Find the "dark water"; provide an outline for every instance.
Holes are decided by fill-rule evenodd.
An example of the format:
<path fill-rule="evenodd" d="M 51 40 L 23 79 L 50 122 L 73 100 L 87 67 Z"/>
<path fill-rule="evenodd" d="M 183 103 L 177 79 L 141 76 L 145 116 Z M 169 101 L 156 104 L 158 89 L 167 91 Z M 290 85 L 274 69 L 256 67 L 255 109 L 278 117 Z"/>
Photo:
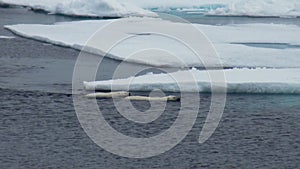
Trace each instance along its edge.
<path fill-rule="evenodd" d="M 13 39 L 0 39 L 0 152 L 0 168 L 300 168 L 300 96 L 286 95 L 228 95 L 226 106 L 222 119 L 216 131 L 210 139 L 202 145 L 198 143 L 199 133 L 206 117 L 210 102 L 210 98 L 208 94 L 201 95 L 201 105 L 196 123 L 187 137 L 174 148 L 167 152 L 158 156 L 145 159 L 132 159 L 116 156 L 104 150 L 95 144 L 83 130 L 79 123 L 74 109 L 71 92 L 71 82 L 73 67 L 79 52 L 68 48 L 64 48 L 17 37 Z M 178 102 L 169 102 L 166 111 L 160 118 L 149 127 L 126 122 L 115 109 L 111 100 L 97 100 L 105 117 L 116 129 L 125 134 L 139 137 L 156 133 L 169 127 L 176 117 L 176 112 L 180 106 Z M 50 24 L 57 21 L 67 21 L 77 19 L 67 17 L 32 13 L 24 9 L 14 8 L 5 9 L 0 7 L 0 25 L 23 23 L 39 23 Z M 105 59 L 99 78 L 106 79 L 110 77 L 114 66 L 120 63 L 113 60 Z M 0 27 L 0 36 L 16 36 Z M 142 109 L 146 109 L 150 106 L 146 103 L 135 105 Z M 128 64 L 128 67 L 139 67 L 136 65 Z"/>
<path fill-rule="evenodd" d="M 203 144 L 199 144 L 197 140 L 207 112 L 209 96 L 203 96 L 199 116 L 194 127 L 187 137 L 178 145 L 169 151 L 159 156 L 146 159 L 130 159 L 116 156 L 105 151 L 92 142 L 80 126 L 73 108 L 71 95 L 63 94 L 54 94 L 45 92 L 22 91 L 6 89 L 1 89 L 1 100 L 0 155 L 1 168 L 128 168 L 253 168 L 299 168 L 299 158 L 300 132 L 299 97 L 295 96 L 229 95 L 224 115 L 218 128 L 211 138 Z M 140 129 L 133 125 L 125 127 L 123 121 L 112 107 L 109 100 L 101 100 L 99 104 L 108 105 L 104 113 L 106 118 L 115 123 L 115 127 L 126 135 L 142 134 Z M 175 119 L 171 111 L 163 115 L 164 123 L 158 124 L 148 132 L 163 129 Z"/>

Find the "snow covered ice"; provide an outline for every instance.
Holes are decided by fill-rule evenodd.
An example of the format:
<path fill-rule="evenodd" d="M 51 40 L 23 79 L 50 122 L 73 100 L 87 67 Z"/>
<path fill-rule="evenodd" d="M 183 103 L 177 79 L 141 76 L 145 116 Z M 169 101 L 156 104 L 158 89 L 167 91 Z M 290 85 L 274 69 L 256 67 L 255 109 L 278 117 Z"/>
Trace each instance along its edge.
<path fill-rule="evenodd" d="M 0 0 L 0 2 L 5 3 L 29 6 L 35 9 L 41 9 L 53 13 L 57 13 L 71 15 L 100 16 L 112 16 L 117 17 L 130 16 L 134 15 L 135 16 L 154 16 L 154 14 L 149 11 L 170 12 L 176 12 L 193 13 L 207 15 L 234 16 L 256 16 L 279 17 L 300 17 L 300 2 L 297 0 L 244 0 L 193 0 L 186 1 L 180 0 L 159 0 L 161 1 L 153 0 Z"/>
<path fill-rule="evenodd" d="M 111 20 L 91 20 L 57 23 L 53 25 L 27 24 L 7 25 L 6 28 L 21 36 L 38 40 L 45 42 L 86 51 L 119 60 L 149 65 L 159 67 L 201 67 L 220 68 L 220 64 L 215 64 L 215 58 L 210 58 L 205 51 L 201 54 L 201 58 L 212 60 L 205 64 L 190 50 L 176 40 L 160 36 L 150 31 L 155 27 L 164 28 L 165 24 L 169 25 L 168 29 L 179 30 L 192 38 L 193 34 L 185 29 L 191 26 L 203 33 L 211 42 L 219 55 L 219 60 L 224 67 L 233 67 L 234 69 L 224 69 L 228 93 L 277 93 L 300 94 L 300 82 L 299 78 L 300 68 L 300 27 L 296 25 L 272 24 L 248 24 L 214 25 L 191 24 L 172 22 L 161 19 L 152 11 L 206 15 L 236 16 L 273 17 L 300 17 L 300 2 L 296 0 L 253 0 L 249 1 L 241 0 L 192 0 L 188 1 L 174 0 L 151 1 L 141 0 L 56 0 L 49 1 L 33 0 L 0 0 L 0 3 L 4 3 L 27 6 L 36 10 L 43 10 L 53 14 L 100 17 L 119 17 L 123 19 Z M 147 74 L 143 76 L 106 81 L 92 82 L 85 82 L 86 89 L 91 90 L 95 88 L 101 90 L 110 90 L 113 83 L 114 89 L 123 90 L 128 90 L 128 80 L 133 80 L 130 86 L 130 90 L 137 91 L 146 91 L 158 88 L 165 91 L 178 92 L 177 84 L 168 77 L 172 75 L 185 77 L 185 74 L 192 74 L 196 79 L 181 79 L 185 86 L 184 91 L 192 91 L 209 92 L 211 83 L 206 71 L 194 70 L 182 71 L 166 74 Z M 129 38 L 107 51 L 105 41 L 110 39 L 115 34 Z M 106 31 L 97 43 L 89 43 L 94 34 L 100 30 Z M 104 29 L 115 22 L 120 22 L 124 24 L 111 30 Z M 190 87 L 191 80 L 195 80 L 198 84 L 197 88 Z M 196 40 L 192 40 L 191 46 L 199 45 Z M 143 49 L 158 49 L 147 53 Z"/>
<path fill-rule="evenodd" d="M 140 91 L 151 91 L 157 89 L 169 92 L 210 92 L 212 83 L 208 71 L 194 70 L 179 71 L 167 74 L 162 74 L 146 75 L 124 79 L 117 79 L 104 81 L 88 82 L 84 82 L 85 89 L 90 90 L 101 90 Z M 300 69 L 262 69 L 264 68 L 250 69 L 246 68 L 242 69 L 214 70 L 210 72 L 219 73 L 224 72 L 226 88 L 228 93 L 260 93 L 279 94 L 277 93 L 286 94 L 300 94 Z M 222 81 L 214 81 L 215 84 L 222 83 Z M 183 89 L 177 86 L 183 84 Z M 192 76 L 195 78 L 183 78 Z M 197 86 L 192 85 L 195 82 Z"/>
<path fill-rule="evenodd" d="M 152 12 L 138 7 L 129 3 L 118 2 L 114 0 L 0 0 L 0 3 L 12 4 L 26 6 L 30 7 L 35 10 L 42 10 L 50 13 L 57 14 L 71 15 L 78 16 L 101 17 L 117 17 L 140 16 L 147 16 L 156 17 L 156 14 Z"/>
<path fill-rule="evenodd" d="M 126 19 L 109 20 L 78 21 L 74 22 L 58 23 L 54 25 L 23 25 L 25 24 L 5 26 L 10 30 L 22 36 L 60 45 L 71 47 L 81 50 L 81 49 L 103 55 L 105 50 L 105 44 L 99 45 L 95 45 L 88 43 L 86 48 L 83 48 L 86 44 L 91 36 L 97 31 L 102 29 L 109 24 L 115 22 L 122 22 L 122 25 L 117 29 L 110 30 L 100 38 L 109 40 L 112 35 L 119 34 L 130 37 L 120 45 L 115 46 L 106 56 L 115 59 L 157 66 L 188 67 L 200 67 L 204 66 L 195 55 L 188 49 L 183 47 L 183 45 L 168 38 L 165 38 L 151 34 L 143 34 L 146 30 L 151 31 L 151 27 L 162 25 L 161 28 L 167 24 L 175 30 L 182 31 L 186 30 L 192 25 L 181 23 L 175 23 L 154 18 L 124 18 Z M 203 32 L 212 42 L 220 56 L 220 59 L 224 66 L 229 67 L 253 67 L 300 68 L 300 48 L 288 48 L 284 50 L 275 48 L 254 47 L 246 44 L 275 44 L 300 45 L 300 27 L 293 25 L 259 24 L 232 25 L 218 26 L 194 24 L 193 26 Z M 163 49 L 172 53 L 185 62 L 183 66 L 182 61 L 176 61 L 173 56 L 163 55 L 165 56 L 142 55 L 132 56 L 132 52 L 143 50 L 151 48 Z M 207 67 L 214 67 L 217 65 L 212 64 Z M 187 30 L 185 34 L 190 34 Z"/>

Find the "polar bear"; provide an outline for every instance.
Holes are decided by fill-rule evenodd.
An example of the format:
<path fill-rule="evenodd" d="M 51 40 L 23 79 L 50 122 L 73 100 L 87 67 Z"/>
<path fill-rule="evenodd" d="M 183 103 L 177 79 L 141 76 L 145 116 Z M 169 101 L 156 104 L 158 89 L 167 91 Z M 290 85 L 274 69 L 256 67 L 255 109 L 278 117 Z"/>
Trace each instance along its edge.
<path fill-rule="evenodd" d="M 127 100 L 142 101 L 179 101 L 180 99 L 180 97 L 174 96 L 170 95 L 172 96 L 159 97 L 155 97 L 139 96 L 128 96 L 124 98 Z"/>
<path fill-rule="evenodd" d="M 125 97 L 130 96 L 129 92 L 125 91 L 119 91 L 117 92 L 98 92 L 85 95 L 85 97 L 90 98 L 110 98 L 121 97 Z"/>

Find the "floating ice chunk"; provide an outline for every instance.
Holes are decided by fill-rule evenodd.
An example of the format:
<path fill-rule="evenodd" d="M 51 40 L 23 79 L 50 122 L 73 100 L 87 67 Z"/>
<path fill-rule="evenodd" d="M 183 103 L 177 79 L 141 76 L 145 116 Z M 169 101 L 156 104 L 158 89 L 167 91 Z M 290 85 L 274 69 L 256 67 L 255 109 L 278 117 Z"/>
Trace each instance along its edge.
<path fill-rule="evenodd" d="M 211 80 L 208 71 L 202 70 L 188 70 L 186 71 L 179 71 L 174 73 L 164 74 L 145 75 L 136 77 L 132 77 L 125 79 L 121 79 L 102 81 L 88 82 L 84 82 L 85 89 L 90 90 L 117 90 L 144 91 L 150 91 L 158 89 L 168 92 L 193 92 L 197 91 L 204 92 L 211 92 Z M 213 70 L 209 71 L 213 73 L 222 73 L 224 72 L 226 88 L 228 93 L 255 93 L 290 94 L 300 94 L 300 69 L 268 69 L 264 68 L 260 69 L 249 69 L 244 68 L 244 69 Z M 195 78 L 182 78 L 185 77 L 191 77 L 191 76 Z M 217 84 L 222 82 L 215 81 Z M 197 86 L 192 85 L 196 82 Z M 173 77 L 182 77 L 177 79 Z M 181 86 L 181 89 L 178 87 Z"/>
<path fill-rule="evenodd" d="M 300 27 L 293 25 L 259 24 L 236 25 L 216 26 L 195 24 L 191 25 L 180 23 L 173 23 L 159 19 L 149 18 L 125 18 L 127 19 L 82 21 L 60 23 L 53 25 L 14 25 L 6 27 L 15 33 L 25 37 L 31 38 L 58 45 L 62 45 L 75 48 L 80 50 L 83 49 L 98 54 L 103 55 L 106 48 L 105 43 L 101 44 L 87 44 L 86 48 L 83 48 L 88 40 L 96 32 L 111 23 L 121 21 L 123 24 L 117 28 L 108 30 L 102 38 L 103 42 L 106 38 L 108 42 L 112 35 L 119 35 L 131 37 L 113 47 L 106 56 L 115 59 L 157 66 L 182 67 L 199 67 L 203 66 L 216 67 L 213 63 L 204 65 L 194 53 L 179 42 L 170 38 L 166 38 L 149 33 L 142 32 L 145 30 L 150 30 L 154 26 L 163 28 L 166 23 L 173 28 L 184 32 L 184 28 L 193 26 L 203 32 L 212 42 L 220 56 L 220 60 L 225 66 L 232 67 L 266 67 L 289 68 L 300 68 Z M 246 44 L 279 44 L 294 45 L 294 47 L 284 49 L 264 47 L 256 47 Z M 141 53 L 132 54 L 133 52 L 151 49 L 161 49 L 170 53 L 155 52 Z M 198 40 L 194 39 L 194 44 L 188 44 L 196 46 Z M 204 53 L 201 57 L 207 57 Z M 189 31 L 184 33 L 188 35 Z"/>

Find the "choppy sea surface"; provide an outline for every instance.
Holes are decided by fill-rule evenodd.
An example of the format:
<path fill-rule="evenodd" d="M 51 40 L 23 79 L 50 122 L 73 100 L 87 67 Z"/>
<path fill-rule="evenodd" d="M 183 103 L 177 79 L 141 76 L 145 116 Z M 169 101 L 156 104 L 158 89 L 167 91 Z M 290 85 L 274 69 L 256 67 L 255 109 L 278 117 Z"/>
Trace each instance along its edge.
<path fill-rule="evenodd" d="M 4 29 L 2 25 L 25 23 L 51 24 L 55 22 L 76 20 L 80 18 L 76 18 L 32 12 L 22 8 L 0 8 L 0 36 L 7 36 L 15 38 L 0 38 L 0 168 L 300 168 L 300 95 L 254 95 L 236 94 L 227 96 L 227 101 L 223 116 L 218 128 L 209 140 L 202 144 L 198 144 L 198 137 L 208 112 L 210 103 L 210 94 L 201 94 L 201 100 L 198 118 L 194 126 L 186 138 L 174 148 L 158 156 L 144 159 L 132 159 L 117 156 L 106 151 L 94 143 L 83 130 L 77 118 L 74 108 L 71 92 L 72 73 L 79 51 L 19 37 Z M 177 102 L 169 102 L 166 111 L 153 124 L 137 125 L 129 122 L 121 116 L 113 106 L 112 100 L 97 100 L 106 119 L 116 129 L 122 133 L 136 137 L 152 135 L 166 129 L 172 125 L 181 105 Z M 186 17 L 190 22 L 208 24 L 251 23 L 266 23 L 299 24 L 299 19 L 225 17 L 200 17 Z M 109 79 L 113 72 L 113 66 L 120 64 L 116 60 L 104 59 L 98 79 Z M 133 104 L 139 109 L 149 109 L 148 102 Z M 134 64 L 128 64 L 128 67 L 141 66 Z M 139 93 L 143 96 L 148 93 Z"/>

